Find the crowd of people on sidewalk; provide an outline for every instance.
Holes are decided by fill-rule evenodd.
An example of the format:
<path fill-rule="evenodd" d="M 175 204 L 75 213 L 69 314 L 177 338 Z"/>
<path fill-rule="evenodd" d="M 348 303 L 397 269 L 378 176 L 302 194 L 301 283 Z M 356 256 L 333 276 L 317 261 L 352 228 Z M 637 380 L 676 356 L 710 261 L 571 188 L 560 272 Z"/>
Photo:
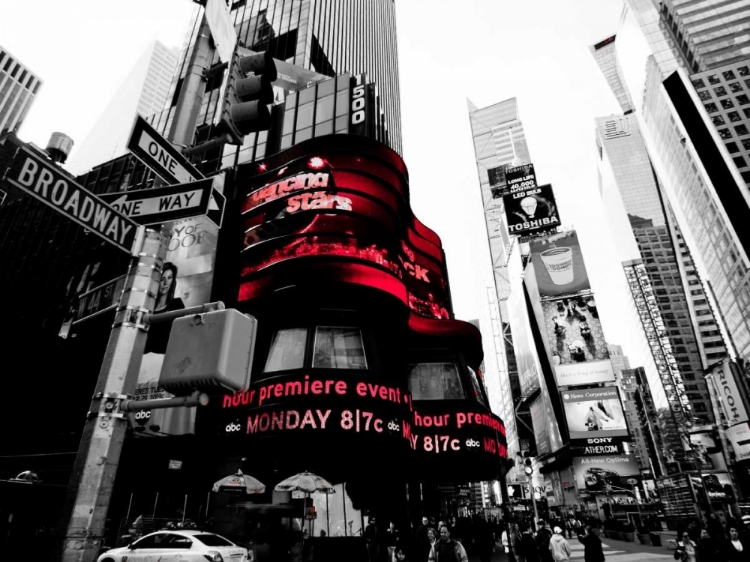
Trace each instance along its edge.
<path fill-rule="evenodd" d="M 565 562 L 570 560 L 572 553 L 571 545 L 565 535 L 571 536 L 569 531 L 575 532 L 578 540 L 584 545 L 584 562 L 604 562 L 602 542 L 598 535 L 593 532 L 590 525 L 584 525 L 574 519 L 562 523 L 566 528 L 562 528 L 558 522 L 551 529 L 549 523 L 543 520 L 538 521 L 538 527 L 536 532 L 528 525 L 511 524 L 510 531 L 504 531 L 502 535 L 502 544 L 511 562 Z"/>
<path fill-rule="evenodd" d="M 744 516 L 742 521 L 730 517 L 724 525 L 713 512 L 700 522 L 696 521 L 677 529 L 677 547 L 674 553 L 674 559 L 683 562 L 747 562 L 750 558 L 750 516 Z"/>

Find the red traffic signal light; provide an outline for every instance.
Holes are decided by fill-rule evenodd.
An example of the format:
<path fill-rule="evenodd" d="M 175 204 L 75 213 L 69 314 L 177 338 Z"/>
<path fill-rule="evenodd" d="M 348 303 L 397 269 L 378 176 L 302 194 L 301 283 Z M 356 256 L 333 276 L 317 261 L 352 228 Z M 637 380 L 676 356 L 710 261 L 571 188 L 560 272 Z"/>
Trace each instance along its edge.
<path fill-rule="evenodd" d="M 271 123 L 271 115 L 266 105 L 273 103 L 274 97 L 272 84 L 277 78 L 277 71 L 274 61 L 269 52 L 246 56 L 242 56 L 235 50 L 230 66 L 223 101 L 221 121 L 225 130 L 232 138 L 232 144 L 241 145 L 246 134 L 270 129 Z"/>

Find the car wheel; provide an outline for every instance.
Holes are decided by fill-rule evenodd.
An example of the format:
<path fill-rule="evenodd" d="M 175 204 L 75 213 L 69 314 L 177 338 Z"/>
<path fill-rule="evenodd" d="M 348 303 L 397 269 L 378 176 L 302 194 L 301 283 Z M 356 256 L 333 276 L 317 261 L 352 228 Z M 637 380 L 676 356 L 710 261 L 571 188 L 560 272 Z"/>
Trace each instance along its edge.
<path fill-rule="evenodd" d="M 106 558 L 101 561 L 102 562 L 115 562 L 115 560 L 111 558 Z"/>

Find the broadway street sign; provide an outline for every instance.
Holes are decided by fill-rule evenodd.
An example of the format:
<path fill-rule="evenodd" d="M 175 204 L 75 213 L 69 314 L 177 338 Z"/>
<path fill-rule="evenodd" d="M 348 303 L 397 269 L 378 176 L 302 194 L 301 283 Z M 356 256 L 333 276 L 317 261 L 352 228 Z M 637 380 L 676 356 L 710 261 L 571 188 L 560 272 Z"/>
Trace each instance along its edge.
<path fill-rule="evenodd" d="M 43 202 L 67 217 L 129 254 L 135 255 L 138 250 L 135 245 L 139 238 L 138 233 L 143 230 L 128 217 L 118 212 L 98 197 L 71 179 L 53 164 L 24 147 L 18 149 L 11 166 L 6 172 L 5 178 L 12 184 Z"/>
<path fill-rule="evenodd" d="M 158 224 L 196 216 L 206 215 L 208 211 L 213 187 L 213 177 L 185 184 L 171 185 L 157 188 L 117 193 L 104 194 L 100 197 L 117 210 L 131 218 L 139 224 Z"/>

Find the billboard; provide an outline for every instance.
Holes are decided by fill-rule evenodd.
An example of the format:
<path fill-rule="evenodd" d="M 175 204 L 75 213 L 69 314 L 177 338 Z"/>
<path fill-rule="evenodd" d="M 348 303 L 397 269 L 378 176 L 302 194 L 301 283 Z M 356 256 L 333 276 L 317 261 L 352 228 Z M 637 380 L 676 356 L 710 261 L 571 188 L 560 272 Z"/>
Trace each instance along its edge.
<path fill-rule="evenodd" d="M 530 253 L 540 294 L 543 297 L 555 297 L 590 290 L 590 284 L 576 231 L 568 231 L 534 239 L 530 243 Z"/>
<path fill-rule="evenodd" d="M 510 193 L 514 192 L 527 190 L 537 186 L 535 174 L 534 165 L 529 163 L 519 166 L 506 168 L 505 173 L 506 193 Z"/>
<path fill-rule="evenodd" d="M 635 482 L 640 481 L 640 474 L 638 464 L 634 455 L 611 455 L 596 457 L 573 457 L 573 467 L 576 477 L 576 483 L 579 490 L 599 491 L 603 492 L 607 490 L 607 485 L 617 488 L 632 489 Z M 617 493 L 617 489 L 611 490 Z"/>
<path fill-rule="evenodd" d="M 513 235 L 534 234 L 555 228 L 561 224 L 551 184 L 541 186 L 537 186 L 518 191 L 512 191 L 503 197 L 505 205 L 505 211 L 509 234 Z"/>
<path fill-rule="evenodd" d="M 195 217 L 173 222 L 167 225 L 172 234 L 169 243 L 155 308 L 156 313 L 177 310 L 201 305 L 210 302 L 214 265 L 219 228 L 205 217 Z M 171 327 L 171 322 L 150 325 L 147 341 L 135 392 L 135 400 L 145 400 L 167 398 L 173 396 L 159 387 L 159 378 Z M 196 408 L 168 408 L 149 411 L 140 411 L 130 414 L 131 423 L 138 434 L 161 435 L 179 435 L 193 433 Z"/>
<path fill-rule="evenodd" d="M 717 365 L 708 376 L 713 382 L 717 391 L 719 401 L 719 405 L 727 420 L 728 425 L 732 426 L 739 423 L 748 421 L 748 415 L 739 389 L 736 381 L 732 363 L 729 359 L 725 359 L 721 364 Z"/>
<path fill-rule="evenodd" d="M 691 475 L 691 478 L 698 502 L 717 501 L 734 501 L 735 498 L 729 474 L 725 472 L 719 472 L 715 473 L 703 473 L 700 475 Z"/>
<path fill-rule="evenodd" d="M 750 423 L 747 422 L 743 422 L 727 429 L 726 434 L 731 443 L 738 462 L 746 461 L 750 461 Z"/>
<path fill-rule="evenodd" d="M 505 172 L 506 168 L 505 164 L 498 167 L 492 168 L 487 170 L 491 194 L 493 199 L 500 199 L 507 193 L 506 182 L 506 177 Z"/>
<path fill-rule="evenodd" d="M 620 399 L 617 387 L 606 387 L 563 391 L 561 394 L 572 446 L 576 446 L 576 442 L 593 438 L 628 437 L 628 431 L 624 413 Z"/>
<path fill-rule="evenodd" d="M 556 380 L 558 386 L 569 386 L 614 381 L 615 377 L 596 304 L 592 295 L 587 295 L 572 298 L 542 301 L 544 325 L 549 343 Z"/>

